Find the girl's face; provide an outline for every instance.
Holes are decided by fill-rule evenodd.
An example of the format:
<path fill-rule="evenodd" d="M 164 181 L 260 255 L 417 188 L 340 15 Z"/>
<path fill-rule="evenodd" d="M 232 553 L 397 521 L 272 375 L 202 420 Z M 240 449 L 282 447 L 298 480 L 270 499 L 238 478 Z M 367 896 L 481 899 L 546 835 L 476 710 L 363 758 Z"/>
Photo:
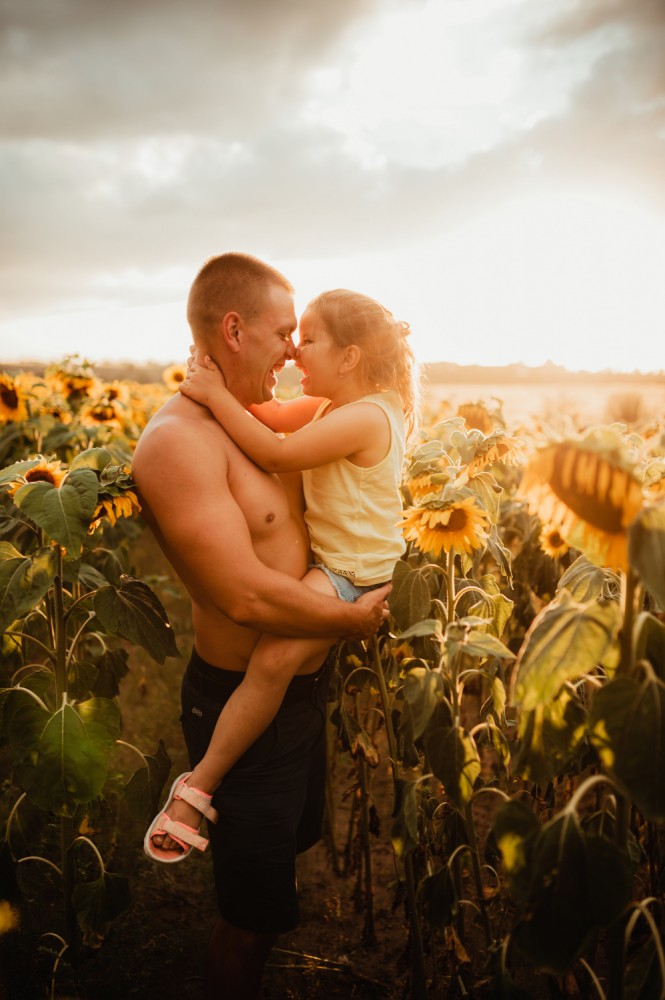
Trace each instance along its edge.
<path fill-rule="evenodd" d="M 305 309 L 299 325 L 299 344 L 296 357 L 296 363 L 303 373 L 301 384 L 304 394 L 322 397 L 332 399 L 339 386 L 339 367 L 343 352 L 335 343 L 316 314 Z"/>

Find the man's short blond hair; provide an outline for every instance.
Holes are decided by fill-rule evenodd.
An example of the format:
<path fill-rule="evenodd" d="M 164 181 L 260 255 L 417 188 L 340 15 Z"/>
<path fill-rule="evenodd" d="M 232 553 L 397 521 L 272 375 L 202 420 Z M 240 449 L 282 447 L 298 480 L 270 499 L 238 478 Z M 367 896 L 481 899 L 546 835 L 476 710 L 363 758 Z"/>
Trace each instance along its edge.
<path fill-rule="evenodd" d="M 231 252 L 209 258 L 198 273 L 190 290 L 187 307 L 187 318 L 195 343 L 201 346 L 210 346 L 220 322 L 228 312 L 237 312 L 244 320 L 251 321 L 259 314 L 265 301 L 266 294 L 271 287 L 278 286 L 293 294 L 293 286 L 278 270 L 249 254 Z"/>

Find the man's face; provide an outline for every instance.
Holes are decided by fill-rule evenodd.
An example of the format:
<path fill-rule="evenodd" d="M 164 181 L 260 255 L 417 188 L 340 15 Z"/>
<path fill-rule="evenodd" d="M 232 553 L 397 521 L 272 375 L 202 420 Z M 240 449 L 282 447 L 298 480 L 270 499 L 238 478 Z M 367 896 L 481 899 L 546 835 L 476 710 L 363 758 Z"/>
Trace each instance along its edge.
<path fill-rule="evenodd" d="M 238 391 L 233 391 L 244 405 L 269 401 L 273 396 L 273 391 L 277 382 L 277 374 L 287 361 L 295 358 L 295 349 L 292 339 L 297 323 L 292 294 L 278 285 L 272 285 L 265 294 L 262 307 L 258 315 L 250 321 L 241 320 L 239 340 L 241 351 Z"/>

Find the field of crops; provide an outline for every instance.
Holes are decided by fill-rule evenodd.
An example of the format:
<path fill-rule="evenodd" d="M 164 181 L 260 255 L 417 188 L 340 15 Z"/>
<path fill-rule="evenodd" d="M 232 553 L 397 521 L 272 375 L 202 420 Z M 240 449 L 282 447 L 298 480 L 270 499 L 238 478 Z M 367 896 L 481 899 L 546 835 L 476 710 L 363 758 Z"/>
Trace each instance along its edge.
<path fill-rule="evenodd" d="M 462 998 L 589 997 L 646 1000 L 665 996 L 663 917 L 665 886 L 665 430 L 662 389 L 652 395 L 618 389 L 595 399 L 568 386 L 560 397 L 456 386 L 432 388 L 425 400 L 420 434 L 410 449 L 403 482 L 405 555 L 394 571 L 390 626 L 369 643 L 340 646 L 329 708 L 330 787 L 326 854 L 338 875 L 354 880 L 360 946 L 370 951 L 381 943 L 375 901 L 386 893 L 386 866 L 375 862 L 379 818 L 390 827 L 392 922 L 403 936 L 401 953 L 382 976 L 349 978 L 343 994 L 312 980 L 271 996 Z M 29 986 L 0 971 L 0 997 L 121 997 L 110 985 L 95 993 L 79 972 L 91 953 L 113 948 L 113 930 L 132 913 L 132 879 L 146 824 L 156 812 L 176 748 L 160 742 L 141 747 L 128 738 L 127 691 L 151 701 L 132 672 L 148 659 L 160 666 L 175 655 L 182 624 L 169 609 L 184 597 L 171 578 L 136 567 L 146 533 L 130 474 L 133 449 L 147 418 L 176 390 L 183 371 L 172 365 L 159 384 L 101 380 L 87 363 L 71 357 L 40 375 L 0 373 L 0 824 L 0 959 L 18 951 L 34 955 Z M 342 802 L 334 775 L 354 775 Z M 154 996 L 174 997 L 156 980 Z"/>

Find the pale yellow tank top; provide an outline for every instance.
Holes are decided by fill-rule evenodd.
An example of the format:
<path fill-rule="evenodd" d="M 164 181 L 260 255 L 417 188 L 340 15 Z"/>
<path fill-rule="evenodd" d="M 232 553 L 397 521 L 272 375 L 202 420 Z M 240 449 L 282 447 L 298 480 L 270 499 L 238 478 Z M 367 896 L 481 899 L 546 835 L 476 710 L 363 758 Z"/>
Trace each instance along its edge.
<path fill-rule="evenodd" d="M 368 402 L 378 406 L 385 412 L 390 425 L 391 441 L 387 454 L 377 465 L 367 468 L 356 466 L 347 459 L 341 459 L 318 468 L 303 471 L 303 484 L 306 503 L 305 517 L 315 558 L 335 572 L 348 577 L 357 585 L 370 585 L 391 579 L 394 565 L 406 548 L 399 526 L 402 514 L 402 502 L 399 489 L 405 448 L 405 427 L 400 398 L 395 390 L 364 396 L 347 407 Z M 327 400 L 315 414 L 314 420 L 320 419 L 329 404 Z"/>

